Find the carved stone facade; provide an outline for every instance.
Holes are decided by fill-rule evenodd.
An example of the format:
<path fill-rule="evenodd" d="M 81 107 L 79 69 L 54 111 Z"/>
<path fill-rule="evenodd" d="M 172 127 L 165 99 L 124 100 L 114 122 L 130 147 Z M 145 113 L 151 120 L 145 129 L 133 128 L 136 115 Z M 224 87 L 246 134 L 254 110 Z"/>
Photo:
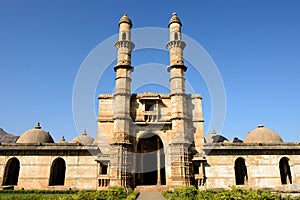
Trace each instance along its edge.
<path fill-rule="evenodd" d="M 162 94 L 151 92 L 140 94 L 132 94 L 131 89 L 131 74 L 134 68 L 131 64 L 131 53 L 134 48 L 134 44 L 131 40 L 131 33 L 132 23 L 126 14 L 121 18 L 119 24 L 119 40 L 115 44 L 118 54 L 117 64 L 114 68 L 116 74 L 115 81 L 115 94 L 99 94 L 98 122 L 98 131 L 95 140 L 84 131 L 82 135 L 68 142 L 63 139 L 55 144 L 49 132 L 42 130 L 40 124 L 24 133 L 15 143 L 6 143 L 0 144 L 0 181 L 3 189 L 11 188 L 22 189 L 105 189 L 111 186 L 120 186 L 131 188 L 153 185 L 157 188 L 163 187 L 167 188 L 193 185 L 200 189 L 215 188 L 228 188 L 234 185 L 249 188 L 299 189 L 300 179 L 300 148 L 299 143 L 285 143 L 277 133 L 260 125 L 248 134 L 244 142 L 236 138 L 230 141 L 215 132 L 205 138 L 203 127 L 204 121 L 202 115 L 202 97 L 198 94 L 186 94 L 185 89 L 185 73 L 187 68 L 184 64 L 183 52 L 186 45 L 181 36 L 181 28 L 182 24 L 175 12 L 169 22 L 170 40 L 166 46 L 170 53 L 170 63 L 166 69 L 170 74 L 170 94 Z"/>

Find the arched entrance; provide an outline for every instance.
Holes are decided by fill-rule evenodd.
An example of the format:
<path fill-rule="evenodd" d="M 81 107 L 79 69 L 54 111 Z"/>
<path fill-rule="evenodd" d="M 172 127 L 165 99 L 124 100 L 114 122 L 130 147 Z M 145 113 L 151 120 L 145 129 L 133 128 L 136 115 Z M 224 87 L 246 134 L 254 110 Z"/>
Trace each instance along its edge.
<path fill-rule="evenodd" d="M 292 178 L 290 169 L 289 160 L 288 158 L 284 157 L 280 159 L 279 166 L 280 170 L 281 182 L 283 184 L 292 184 Z"/>
<path fill-rule="evenodd" d="M 148 133 L 141 138 L 138 143 L 137 147 L 136 166 L 137 170 L 136 179 L 136 185 L 166 185 L 165 170 L 165 160 L 164 149 L 163 144 L 159 136 L 152 133 Z"/>
<path fill-rule="evenodd" d="M 235 162 L 235 173 L 236 185 L 244 185 L 247 180 L 248 180 L 247 169 L 245 164 L 245 160 L 242 158 L 237 158 Z"/>
<path fill-rule="evenodd" d="M 65 175 L 66 165 L 64 159 L 60 158 L 58 158 L 54 160 L 51 167 L 50 174 L 49 186 L 65 185 L 64 184 L 65 179 Z"/>
<path fill-rule="evenodd" d="M 20 167 L 20 163 L 18 159 L 14 157 L 14 158 L 9 159 L 5 167 L 5 171 L 4 174 L 3 181 L 2 185 L 4 186 L 8 186 L 17 185 L 18 181 Z"/>

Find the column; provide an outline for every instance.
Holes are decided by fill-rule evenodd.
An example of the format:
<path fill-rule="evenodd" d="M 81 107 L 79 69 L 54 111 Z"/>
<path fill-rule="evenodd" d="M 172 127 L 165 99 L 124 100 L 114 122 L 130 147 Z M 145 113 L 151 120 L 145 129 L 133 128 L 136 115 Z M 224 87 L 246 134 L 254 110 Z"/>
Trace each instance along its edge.
<path fill-rule="evenodd" d="M 160 167 L 161 169 L 160 158 L 160 150 L 161 152 L 160 147 L 160 140 L 158 136 L 157 138 L 157 185 L 161 185 L 161 172 Z"/>

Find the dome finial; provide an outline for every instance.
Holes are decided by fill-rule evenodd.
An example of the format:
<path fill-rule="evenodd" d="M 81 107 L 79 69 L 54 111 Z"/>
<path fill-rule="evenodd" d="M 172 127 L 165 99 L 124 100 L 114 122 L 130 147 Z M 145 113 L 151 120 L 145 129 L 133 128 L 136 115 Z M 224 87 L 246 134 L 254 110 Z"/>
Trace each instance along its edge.
<path fill-rule="evenodd" d="M 214 128 L 211 134 L 217 134 Z"/>
<path fill-rule="evenodd" d="M 41 129 L 40 122 L 38 122 L 36 126 L 33 128 L 37 129 Z"/>
<path fill-rule="evenodd" d="M 130 29 L 132 26 L 132 21 L 131 20 L 125 12 L 124 14 L 119 21 L 119 27 L 121 23 L 126 23 L 130 25 Z"/>
<path fill-rule="evenodd" d="M 258 127 L 259 128 L 264 128 L 264 125 L 263 124 L 259 124 Z"/>
<path fill-rule="evenodd" d="M 173 11 L 172 16 L 169 22 L 168 26 L 169 28 L 172 23 L 178 23 L 181 27 L 182 25 L 181 21 L 177 15 L 177 14 L 178 13 L 174 12 Z"/>
<path fill-rule="evenodd" d="M 82 135 L 87 135 L 87 132 L 85 128 L 82 133 Z"/>
<path fill-rule="evenodd" d="M 65 141 L 65 137 L 63 135 L 60 141 L 64 142 Z"/>

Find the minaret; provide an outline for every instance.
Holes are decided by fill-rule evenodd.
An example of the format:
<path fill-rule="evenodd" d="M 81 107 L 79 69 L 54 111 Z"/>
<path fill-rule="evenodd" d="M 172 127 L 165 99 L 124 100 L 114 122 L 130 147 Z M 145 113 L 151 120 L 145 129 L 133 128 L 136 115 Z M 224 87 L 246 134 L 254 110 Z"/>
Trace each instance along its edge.
<path fill-rule="evenodd" d="M 119 21 L 119 40 L 114 44 L 118 51 L 118 59 L 117 64 L 114 68 L 116 75 L 116 81 L 114 97 L 113 102 L 114 108 L 113 113 L 114 111 L 114 136 L 115 142 L 119 143 L 121 142 L 125 143 L 129 142 L 128 140 L 130 120 L 131 120 L 130 115 L 130 108 L 131 86 L 131 72 L 133 71 L 133 67 L 131 65 L 131 53 L 134 48 L 134 43 L 130 41 L 131 37 L 131 32 L 132 22 L 125 13 Z"/>
<path fill-rule="evenodd" d="M 168 153 L 171 163 L 171 171 L 172 181 L 174 185 L 183 186 L 190 186 L 190 159 L 189 148 L 192 142 L 192 136 L 188 136 L 188 122 L 186 110 L 187 108 L 185 88 L 185 76 L 184 74 L 187 68 L 184 64 L 183 51 L 186 45 L 184 41 L 182 41 L 181 28 L 182 24 L 176 13 L 173 13 L 171 18 L 169 22 L 170 40 L 166 46 L 170 53 L 170 64 L 168 70 L 170 73 L 170 88 L 171 92 L 170 96 L 172 105 L 171 110 L 172 132 L 171 136 L 169 138 L 170 143 Z"/>
<path fill-rule="evenodd" d="M 132 22 L 125 13 L 121 18 L 119 22 L 119 40 L 114 44 L 118 51 L 118 59 L 117 64 L 114 68 L 116 75 L 115 92 L 113 96 L 113 110 L 114 130 L 113 141 L 111 145 L 111 149 L 110 156 L 111 154 L 110 172 L 111 178 L 110 186 L 122 186 L 128 188 L 130 187 L 131 177 L 130 173 L 129 173 L 131 165 L 131 158 L 128 154 L 131 150 L 130 136 L 129 138 L 131 120 L 130 113 L 131 84 L 131 72 L 133 71 L 133 67 L 131 65 L 131 53 L 134 48 L 134 43 L 130 41 L 131 39 L 131 32 Z"/>
<path fill-rule="evenodd" d="M 171 100 L 172 104 L 171 115 L 172 124 L 174 124 L 175 132 L 175 140 L 186 141 L 187 137 L 186 132 L 186 104 L 185 81 L 185 76 L 184 74 L 187 68 L 184 64 L 183 51 L 186 45 L 184 41 L 182 41 L 181 32 L 181 28 L 182 24 L 176 13 L 173 13 L 172 17 L 169 23 L 170 36 L 170 40 L 166 46 L 170 53 L 170 64 L 168 70 L 170 73 L 170 80 Z"/>

